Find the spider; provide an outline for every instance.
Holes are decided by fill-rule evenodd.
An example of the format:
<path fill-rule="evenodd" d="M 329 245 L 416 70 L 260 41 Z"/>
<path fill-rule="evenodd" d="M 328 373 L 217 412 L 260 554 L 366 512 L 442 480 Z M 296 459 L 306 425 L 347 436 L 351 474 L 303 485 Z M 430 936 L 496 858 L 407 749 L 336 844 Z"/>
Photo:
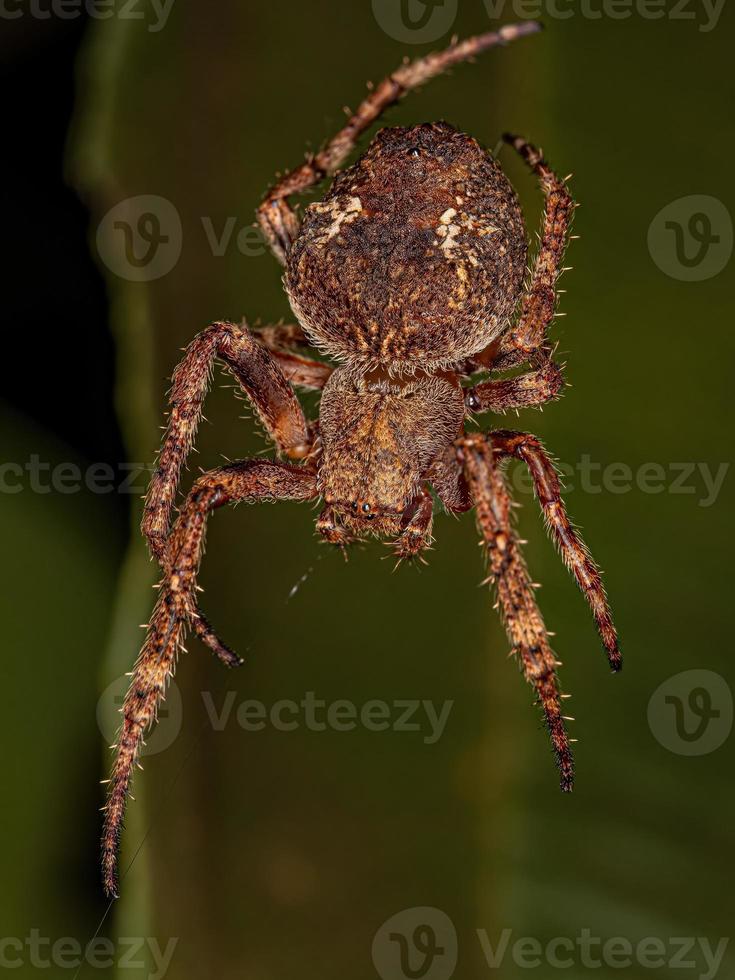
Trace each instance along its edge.
<path fill-rule="evenodd" d="M 555 314 L 556 287 L 575 205 L 566 186 L 535 147 L 518 136 L 505 136 L 539 180 L 546 201 L 540 245 L 526 286 L 527 234 L 515 191 L 492 155 L 471 137 L 442 122 L 380 130 L 357 163 L 339 171 L 361 134 L 408 91 L 484 50 L 539 30 L 533 21 L 467 39 L 401 67 L 373 89 L 337 136 L 274 184 L 256 214 L 272 251 L 285 268 L 284 283 L 298 325 L 268 326 L 257 331 L 229 322 L 214 322 L 193 339 L 173 375 L 170 417 L 145 503 L 142 529 L 162 572 L 159 595 L 124 703 L 105 813 L 102 854 L 104 888 L 110 897 L 118 892 L 117 856 L 125 805 L 143 736 L 155 718 L 187 629 L 192 631 L 229 667 L 242 662 L 220 639 L 197 605 L 197 580 L 209 512 L 230 503 L 285 499 L 324 502 L 316 526 L 323 539 L 341 548 L 369 536 L 392 539 L 397 559 L 419 558 L 432 541 L 433 493 L 446 511 L 457 514 L 474 509 L 500 611 L 515 655 L 543 710 L 564 791 L 572 790 L 574 769 L 553 652 L 511 518 L 512 504 L 503 474 L 504 463 L 514 458 L 528 465 L 548 529 L 589 603 L 613 671 L 621 667 L 621 654 L 599 571 L 567 516 L 555 468 L 539 440 L 531 434 L 504 429 L 465 432 L 465 423 L 480 414 L 542 405 L 558 397 L 565 383 L 547 336 Z M 276 449 L 278 459 L 245 459 L 204 473 L 196 481 L 169 528 L 181 471 L 194 441 L 214 362 L 219 361 L 239 382 Z M 288 199 L 334 176 L 325 198 L 308 206 L 301 221 Z M 321 390 L 319 420 L 307 422 L 294 388 Z M 310 347 L 330 358 L 333 364 L 308 357 Z M 524 374 L 489 377 L 525 365 Z"/>

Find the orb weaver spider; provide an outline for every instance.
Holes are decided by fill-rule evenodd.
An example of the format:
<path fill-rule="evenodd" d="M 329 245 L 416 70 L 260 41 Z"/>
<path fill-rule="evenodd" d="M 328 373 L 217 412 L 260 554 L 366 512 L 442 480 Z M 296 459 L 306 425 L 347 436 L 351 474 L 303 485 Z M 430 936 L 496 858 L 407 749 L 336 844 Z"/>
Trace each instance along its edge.
<path fill-rule="evenodd" d="M 590 605 L 613 671 L 622 667 L 618 642 L 598 569 L 567 516 L 554 466 L 536 436 L 505 429 L 465 432 L 465 422 L 476 415 L 542 405 L 559 397 L 565 381 L 548 339 L 575 204 L 567 188 L 534 146 L 517 136 L 505 136 L 538 178 L 546 201 L 540 244 L 526 287 L 527 235 L 516 193 L 493 156 L 474 139 L 443 122 L 380 130 L 357 163 L 339 172 L 361 134 L 408 91 L 481 51 L 535 32 L 540 25 L 528 22 L 473 37 L 403 66 L 378 84 L 327 146 L 275 183 L 256 213 L 272 251 L 285 268 L 284 285 L 298 324 L 250 330 L 245 324 L 214 322 L 191 342 L 173 376 L 170 417 L 145 504 L 142 529 L 163 574 L 159 595 L 122 709 L 123 718 L 105 811 L 102 851 L 104 887 L 109 896 L 117 895 L 117 854 L 126 801 L 144 733 L 153 722 L 187 630 L 191 630 L 229 667 L 242 662 L 219 638 L 197 604 L 197 577 L 209 513 L 225 504 L 269 500 L 324 501 L 316 529 L 325 540 L 342 548 L 368 536 L 392 539 L 398 559 L 418 558 L 432 540 L 434 493 L 445 510 L 458 514 L 474 508 L 501 614 L 519 664 L 541 705 L 565 791 L 572 790 L 574 769 L 553 652 L 511 519 L 511 501 L 501 467 L 512 458 L 528 465 L 548 528 Z M 206 472 L 195 481 L 171 528 L 170 520 L 182 469 L 195 438 L 214 361 L 234 375 L 274 445 L 277 459 L 247 459 Z M 308 206 L 301 221 L 288 199 L 333 176 L 325 198 Z M 294 388 L 321 390 L 319 420 L 307 421 Z M 526 372 L 495 379 L 492 375 L 525 365 Z M 332 364 L 309 357 L 309 347 L 330 358 Z"/>

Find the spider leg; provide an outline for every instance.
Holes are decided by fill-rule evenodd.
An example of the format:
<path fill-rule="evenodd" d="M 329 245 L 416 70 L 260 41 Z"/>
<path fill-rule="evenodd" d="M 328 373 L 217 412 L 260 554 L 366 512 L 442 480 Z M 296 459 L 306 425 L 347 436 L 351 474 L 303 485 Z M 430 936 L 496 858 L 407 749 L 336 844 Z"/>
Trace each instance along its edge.
<path fill-rule="evenodd" d="M 561 696 L 556 671 L 558 662 L 549 642 L 549 635 L 536 601 L 531 581 L 520 551 L 519 542 L 511 521 L 511 500 L 502 474 L 496 464 L 492 448 L 483 434 L 463 437 L 458 443 L 458 457 L 464 471 L 474 501 L 477 524 L 485 547 L 489 570 L 489 580 L 495 584 L 499 608 L 507 633 L 526 679 L 535 691 L 543 711 L 560 775 L 560 783 L 562 791 L 572 791 L 574 778 L 574 763 L 561 705 Z"/>
<path fill-rule="evenodd" d="M 229 503 L 292 499 L 309 500 L 317 495 L 315 473 L 310 469 L 264 460 L 245 460 L 206 473 L 196 481 L 173 527 L 166 546 L 163 577 L 157 602 L 148 625 L 147 635 L 135 665 L 129 689 L 122 707 L 123 720 L 117 743 L 117 752 L 109 783 L 102 841 L 102 867 L 105 892 L 111 897 L 117 894 L 117 855 L 126 801 L 144 734 L 154 721 L 188 627 L 197 627 L 196 580 L 202 554 L 209 511 Z M 240 660 L 231 651 L 224 659 L 232 665 Z M 201 634 L 211 629 L 204 619 L 199 619 Z M 212 646 L 220 643 L 215 637 Z"/>
<path fill-rule="evenodd" d="M 322 390 L 334 369 L 328 364 L 306 357 L 292 347 L 310 348 L 309 341 L 300 325 L 292 324 L 280 324 L 257 328 L 253 331 L 256 338 L 262 342 L 272 354 L 290 384 L 309 390 Z"/>
<path fill-rule="evenodd" d="M 308 390 L 322 390 L 333 372 L 334 368 L 325 363 L 303 357 L 295 353 L 284 351 L 274 351 L 273 355 L 287 381 L 292 385 Z"/>
<path fill-rule="evenodd" d="M 615 672 L 622 668 L 622 658 L 610 609 L 599 571 L 581 537 L 571 524 L 562 498 L 559 478 L 551 460 L 538 439 L 529 434 L 504 430 L 490 432 L 489 437 L 497 457 L 512 456 L 526 463 L 532 475 L 537 496 L 545 518 L 547 526 L 561 553 L 563 560 L 572 573 L 590 606 L 611 667 Z"/>
<path fill-rule="evenodd" d="M 271 352 L 288 350 L 294 347 L 311 347 L 309 341 L 305 334 L 301 325 L 292 323 L 288 324 L 282 323 L 256 327 L 252 330 L 255 335 Z"/>
<path fill-rule="evenodd" d="M 280 451 L 293 460 L 303 458 L 308 454 L 311 442 L 307 423 L 296 395 L 276 360 L 246 327 L 226 322 L 212 324 L 194 338 L 174 373 L 170 396 L 171 412 L 158 460 L 145 501 L 142 529 L 154 557 L 162 563 L 169 529 L 171 508 L 174 502 L 181 472 L 196 435 L 215 360 L 219 359 L 235 377 L 253 405 L 266 430 Z"/>
<path fill-rule="evenodd" d="M 472 508 L 473 503 L 464 473 L 457 460 L 456 448 L 451 444 L 434 462 L 426 473 L 426 478 L 433 488 L 446 511 L 455 515 L 466 512 Z"/>
<path fill-rule="evenodd" d="M 526 361 L 531 353 L 538 350 L 545 342 L 548 329 L 554 317 L 556 302 L 556 283 L 562 270 L 561 265 L 568 243 L 572 218 L 576 206 L 563 180 L 556 175 L 538 149 L 520 137 L 505 133 L 504 139 L 514 147 L 538 177 L 546 200 L 540 248 L 535 262 L 530 286 L 523 298 L 518 322 L 501 338 L 495 367 L 503 368 Z"/>
<path fill-rule="evenodd" d="M 339 521 L 334 506 L 327 504 L 321 511 L 316 523 L 316 530 L 328 544 L 336 545 L 343 550 L 354 541 L 352 536 Z"/>
<path fill-rule="evenodd" d="M 233 650 L 218 637 L 211 624 L 198 607 L 196 600 L 192 598 L 191 623 L 192 629 L 199 638 L 221 661 L 224 665 L 231 668 L 242 665 L 243 661 Z"/>
<path fill-rule="evenodd" d="M 520 375 L 512 378 L 483 382 L 467 389 L 465 393 L 465 403 L 469 412 L 478 413 L 490 411 L 497 412 L 527 407 L 540 406 L 558 398 L 564 385 L 564 380 L 561 367 L 551 360 L 544 360 L 541 366 L 538 370 Z"/>
<path fill-rule="evenodd" d="M 414 502 L 404 515 L 404 527 L 394 544 L 394 553 L 399 560 L 415 558 L 431 544 L 432 538 L 431 534 L 433 519 L 433 500 L 428 490 L 422 489 Z"/>
<path fill-rule="evenodd" d="M 276 257 L 284 265 L 292 243 L 298 232 L 299 222 L 287 199 L 292 195 L 302 193 L 326 177 L 334 174 L 347 158 L 361 135 L 392 105 L 408 92 L 442 73 L 455 64 L 468 60 L 488 49 L 540 30 L 540 24 L 530 21 L 501 27 L 497 32 L 489 32 L 457 42 L 444 50 L 404 64 L 373 88 L 343 128 L 317 153 L 308 157 L 304 163 L 281 178 L 267 194 L 257 211 L 258 221 Z"/>

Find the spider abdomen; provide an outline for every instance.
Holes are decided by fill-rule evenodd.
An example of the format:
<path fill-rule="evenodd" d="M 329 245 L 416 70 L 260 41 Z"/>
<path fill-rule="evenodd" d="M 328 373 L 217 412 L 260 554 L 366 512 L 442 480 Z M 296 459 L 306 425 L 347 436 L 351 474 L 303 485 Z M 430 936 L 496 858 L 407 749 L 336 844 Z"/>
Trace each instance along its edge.
<path fill-rule="evenodd" d="M 380 130 L 363 157 L 337 177 L 323 201 L 310 205 L 289 257 L 286 282 L 292 305 L 312 341 L 331 355 L 345 360 L 359 359 L 398 367 L 402 364 L 439 365 L 462 359 L 484 348 L 498 335 L 515 307 L 522 285 L 527 252 L 525 229 L 516 194 L 495 160 L 472 138 L 443 123 Z"/>

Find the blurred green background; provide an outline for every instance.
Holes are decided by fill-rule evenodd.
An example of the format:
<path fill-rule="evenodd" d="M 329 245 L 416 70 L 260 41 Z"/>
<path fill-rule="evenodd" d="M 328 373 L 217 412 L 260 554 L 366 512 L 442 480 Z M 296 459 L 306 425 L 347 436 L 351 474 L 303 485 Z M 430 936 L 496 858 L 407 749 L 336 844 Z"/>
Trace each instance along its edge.
<path fill-rule="evenodd" d="M 580 200 L 560 320 L 554 328 L 573 388 L 546 412 L 523 412 L 517 426 L 537 432 L 564 465 L 597 465 L 589 486 L 573 474 L 567 504 L 604 569 L 626 657 L 624 673 L 611 678 L 584 603 L 549 543 L 526 481 L 518 477 L 519 523 L 572 700 L 578 774 L 575 794 L 563 797 L 531 694 L 514 667 L 483 578 L 472 517 L 437 519 L 429 568 L 392 570 L 381 544 L 355 549 L 348 563 L 316 542 L 310 507 L 285 505 L 221 512 L 212 520 L 202 577 L 206 612 L 248 663 L 229 675 L 192 639 L 164 719 L 170 745 L 145 757 L 124 837 L 122 897 L 99 928 L 114 950 L 108 967 L 84 961 L 78 976 L 231 978 L 451 976 L 452 935 L 443 919 L 426 919 L 445 954 L 413 954 L 410 973 L 400 967 L 398 939 L 374 938 L 389 917 L 422 906 L 444 911 L 457 933 L 457 978 L 526 976 L 515 941 L 594 937 L 661 943 L 661 955 L 607 953 L 596 968 L 575 948 L 565 969 L 542 955 L 536 974 L 577 977 L 735 976 L 735 952 L 708 968 L 702 939 L 716 948 L 733 930 L 733 764 L 731 595 L 732 475 L 721 468 L 732 456 L 732 232 L 732 7 L 713 24 L 705 6 L 664 4 L 661 19 L 603 1 L 543 8 L 546 32 L 458 68 L 388 112 L 390 125 L 445 118 L 493 148 L 507 127 L 539 142 Z M 267 323 L 290 317 L 277 265 L 250 230 L 254 208 L 272 179 L 333 133 L 366 89 L 401 61 L 496 24 L 480 0 L 438 7 L 423 35 L 406 33 L 398 2 L 202 3 L 178 0 L 164 18 L 141 1 L 141 19 L 90 20 L 78 51 L 74 114 L 66 152 L 66 178 L 89 209 L 89 248 L 106 283 L 110 323 L 99 322 L 100 345 L 110 330 L 116 346 L 114 400 L 127 463 L 149 467 L 157 451 L 168 378 L 184 345 L 211 320 L 224 317 Z M 153 571 L 138 533 L 139 493 L 35 492 L 29 478 L 6 470 L 2 506 L 7 768 L 2 813 L 2 966 L 22 978 L 49 969 L 30 953 L 32 933 L 87 944 L 106 910 L 97 881 L 97 841 L 113 699 L 107 690 L 132 664 L 152 602 Z M 303 699 L 310 692 L 326 702 L 451 701 L 442 737 L 428 745 L 426 714 L 419 731 L 245 730 L 234 718 L 240 703 Z M 98 247 L 97 229 L 110 209 L 141 194 L 165 197 L 180 215 L 180 258 L 161 278 L 136 283 Z M 263 451 L 262 439 L 218 374 L 191 470 Z M 2 462 L 73 463 L 84 474 L 96 461 L 13 407 L 3 421 Z M 543 204 L 532 180 L 507 149 L 500 158 L 520 193 L 532 234 Z M 70 349 L 88 360 L 91 379 L 78 424 L 106 410 L 94 382 L 96 337 Z M 24 387 L 33 386 L 34 338 L 24 337 L 19 352 Z M 482 938 L 496 949 L 506 930 L 509 945 L 499 967 L 487 964 Z M 675 201 L 666 219 L 681 227 L 686 252 L 677 259 L 674 230 L 653 219 Z M 76 975 L 47 944 L 54 977 Z M 207 714 L 233 702 L 232 715 L 219 731 Z M 676 937 L 691 937 L 692 947 L 678 966 Z M 176 939 L 166 971 L 155 955 Z M 73 398 L 60 371 L 57 402 Z M 503 22 L 515 19 L 510 1 L 498 10 Z M 683 201 L 704 194 L 721 204 Z"/>

